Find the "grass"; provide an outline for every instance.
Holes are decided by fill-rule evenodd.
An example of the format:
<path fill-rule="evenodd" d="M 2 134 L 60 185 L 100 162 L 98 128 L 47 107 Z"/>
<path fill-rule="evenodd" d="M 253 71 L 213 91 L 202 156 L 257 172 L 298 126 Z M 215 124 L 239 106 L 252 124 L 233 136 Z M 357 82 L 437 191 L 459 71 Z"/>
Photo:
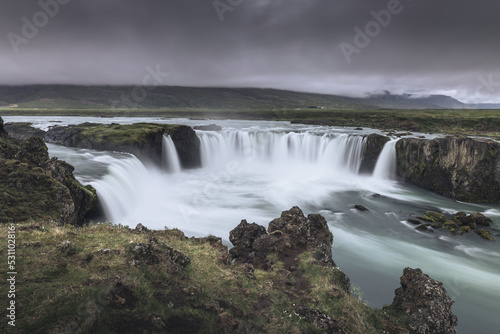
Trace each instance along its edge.
<path fill-rule="evenodd" d="M 162 117 L 167 118 L 176 117 L 195 118 L 265 120 L 277 120 L 350 127 L 366 127 L 404 131 L 413 131 L 462 135 L 474 135 L 500 138 L 500 110 L 468 109 L 405 110 L 377 109 L 366 110 L 360 109 L 314 109 L 300 108 L 296 109 L 278 108 L 242 110 L 237 108 L 233 109 L 170 108 L 160 109 L 24 109 L 13 109 L 5 108 L 0 109 L 0 113 L 5 116 L 20 115 L 67 116 L 133 117 Z"/>
<path fill-rule="evenodd" d="M 310 291 L 291 290 L 285 283 L 287 273 L 282 263 L 277 263 L 272 271 L 255 270 L 254 277 L 248 276 L 243 266 L 227 262 L 227 251 L 219 244 L 201 239 L 187 238 L 178 230 L 138 232 L 127 227 L 102 224 L 80 227 L 59 225 L 53 222 L 31 222 L 16 224 L 16 302 L 17 312 L 16 327 L 9 332 L 18 333 L 86 333 L 95 332 L 118 333 L 126 329 L 161 333 L 165 326 L 171 330 L 182 328 L 193 332 L 210 333 L 222 332 L 221 318 L 229 317 L 235 326 L 246 326 L 254 332 L 277 333 L 320 333 L 310 321 L 296 312 L 298 306 L 313 308 L 331 316 L 343 326 L 347 333 L 383 333 L 383 325 L 390 317 L 382 311 L 371 308 L 355 297 L 347 293 L 335 296 L 330 291 L 341 290 L 344 274 L 337 268 L 327 268 L 316 264 L 313 253 L 305 253 L 301 256 L 299 269 L 310 283 Z M 140 243 L 153 243 L 160 262 L 132 264 L 135 258 L 130 246 Z M 191 261 L 188 266 L 172 265 L 162 254 L 170 249 L 175 249 L 187 255 Z M 8 225 L 0 225 L 0 236 L 7 236 Z M 68 239 L 72 247 L 65 248 L 62 243 Z M 6 247 L 1 247 L 1 257 L 6 257 Z M 7 310 L 1 309 L 0 316 L 5 318 Z M 7 238 L 1 237 L 1 244 L 5 243 Z"/>

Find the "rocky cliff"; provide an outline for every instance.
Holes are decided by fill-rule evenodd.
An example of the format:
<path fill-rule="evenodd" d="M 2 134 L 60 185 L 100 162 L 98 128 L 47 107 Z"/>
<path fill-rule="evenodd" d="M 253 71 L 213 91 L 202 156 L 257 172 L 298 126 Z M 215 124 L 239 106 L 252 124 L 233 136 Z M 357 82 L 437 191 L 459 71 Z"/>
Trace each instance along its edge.
<path fill-rule="evenodd" d="M 491 140 L 459 137 L 447 137 L 430 140 L 409 138 L 403 138 L 396 143 L 398 174 L 406 180 L 411 183 L 445 196 L 468 202 L 481 202 L 500 203 L 500 144 Z"/>
<path fill-rule="evenodd" d="M 53 126 L 47 132 L 34 128 L 28 123 L 10 123 L 6 125 L 6 130 L 13 136 L 17 138 L 25 138 L 31 136 L 37 136 L 42 138 L 47 142 L 72 147 L 125 152 L 133 154 L 143 162 L 161 165 L 162 155 L 162 143 L 164 134 L 170 135 L 173 141 L 183 168 L 196 168 L 201 166 L 200 149 L 200 142 L 194 130 L 188 126 L 161 124 L 139 123 L 128 125 L 113 124 L 109 125 L 88 123 L 68 126 Z"/>
<path fill-rule="evenodd" d="M 374 170 L 379 156 L 382 151 L 384 146 L 390 139 L 389 137 L 376 134 L 371 134 L 366 137 L 366 143 L 360 168 L 359 172 L 365 174 L 371 174 Z"/>
<path fill-rule="evenodd" d="M 34 219 L 53 220 L 63 223 L 77 225 L 82 224 L 85 216 L 94 206 L 96 202 L 96 191 L 90 186 L 83 187 L 74 177 L 72 166 L 55 158 L 49 159 L 47 148 L 42 139 L 34 137 L 23 140 L 14 139 L 1 132 L 4 128 L 0 126 L 0 190 L 0 222 L 16 222 Z"/>

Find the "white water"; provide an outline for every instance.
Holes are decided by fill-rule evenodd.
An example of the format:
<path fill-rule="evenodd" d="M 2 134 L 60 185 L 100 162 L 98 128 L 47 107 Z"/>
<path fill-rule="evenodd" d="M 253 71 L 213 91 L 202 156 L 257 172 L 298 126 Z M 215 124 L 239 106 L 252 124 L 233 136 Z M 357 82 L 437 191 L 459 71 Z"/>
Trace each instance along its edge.
<path fill-rule="evenodd" d="M 390 180 L 395 178 L 396 174 L 396 144 L 398 140 L 399 139 L 392 140 L 386 143 L 383 148 L 378 159 L 373 173 L 374 177 L 381 179 L 385 179 Z"/>
<path fill-rule="evenodd" d="M 179 173 L 181 170 L 181 165 L 174 143 L 169 135 L 164 135 L 163 138 L 162 145 L 163 155 L 162 157 L 163 163 L 167 170 L 171 173 Z"/>
<path fill-rule="evenodd" d="M 139 222 L 151 228 L 177 227 L 189 235 L 202 236 L 210 234 L 221 236 L 227 241 L 229 231 L 243 218 L 265 225 L 283 211 L 297 204 L 307 213 L 321 213 L 328 221 L 334 235 L 334 260 L 362 290 L 367 301 L 377 307 L 391 302 L 405 266 L 419 267 L 430 276 L 443 282 L 450 295 L 456 302 L 453 308 L 459 319 L 459 333 L 495 333 L 499 327 L 500 299 L 500 236 L 497 232 L 496 242 L 486 242 L 474 234 L 463 236 L 452 236 L 446 232 L 419 233 L 400 222 L 428 210 L 457 211 L 480 211 L 494 219 L 496 228 L 500 227 L 500 207 L 459 203 L 387 178 L 393 165 L 381 157 L 373 176 L 358 175 L 364 133 L 346 129 L 322 128 L 263 122 L 233 122 L 218 122 L 225 127 L 222 132 L 198 132 L 201 141 L 203 168 L 195 170 L 185 170 L 172 174 L 145 167 L 135 158 L 126 154 L 71 149 L 50 145 L 50 152 L 75 165 L 78 179 L 94 185 L 109 211 L 108 216 L 113 222 L 134 226 Z M 356 203 L 368 207 L 370 212 L 360 212 L 351 209 Z M 388 160 L 396 156 L 390 152 L 387 143 Z M 39 126 L 44 127 L 43 119 L 39 119 Z M 113 118 L 105 122 L 116 122 Z"/>

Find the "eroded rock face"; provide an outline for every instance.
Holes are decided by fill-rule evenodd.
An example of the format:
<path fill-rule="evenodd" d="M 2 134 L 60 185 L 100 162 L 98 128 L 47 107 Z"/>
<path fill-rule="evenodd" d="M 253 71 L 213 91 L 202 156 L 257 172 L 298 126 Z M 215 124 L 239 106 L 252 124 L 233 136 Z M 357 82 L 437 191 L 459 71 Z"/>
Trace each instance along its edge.
<path fill-rule="evenodd" d="M 19 140 L 3 135 L 0 139 L 0 194 L 0 221 L 7 222 L 25 221 L 29 219 L 54 220 L 67 224 L 78 225 L 83 223 L 85 215 L 94 207 L 97 198 L 95 189 L 90 186 L 83 187 L 73 176 L 73 167 L 65 162 L 55 159 L 49 159 L 47 148 L 41 138 L 32 137 L 25 140 Z"/>
<path fill-rule="evenodd" d="M 4 123 L 2 118 L 0 116 L 0 136 L 6 136 L 7 133 L 6 132 L 4 128 Z"/>
<path fill-rule="evenodd" d="M 366 144 L 359 172 L 365 174 L 371 174 L 374 170 L 379 156 L 382 151 L 384 146 L 390 139 L 389 137 L 376 134 L 371 134 L 366 137 Z"/>
<path fill-rule="evenodd" d="M 264 227 L 254 223 L 250 224 L 243 220 L 235 229 L 230 232 L 230 240 L 234 246 L 230 251 L 231 256 L 237 263 L 250 263 L 256 268 L 267 270 L 273 265 L 268 258 L 269 254 L 277 253 L 280 258 L 287 262 L 291 259 L 295 259 L 300 254 L 306 251 L 314 251 L 315 259 L 327 266 L 334 266 L 334 262 L 332 258 L 332 250 L 333 236 L 328 227 L 326 220 L 321 215 L 315 214 L 311 214 L 306 218 L 301 210 L 297 207 L 293 207 L 291 210 L 282 212 L 281 217 L 275 219 L 269 223 L 268 233 Z"/>
<path fill-rule="evenodd" d="M 400 280 L 402 286 L 396 290 L 393 304 L 400 308 L 405 314 L 409 315 L 411 321 L 409 326 L 412 334 L 432 334 L 436 333 L 447 334 L 452 334 L 456 333 L 457 317 L 451 312 L 451 307 L 454 302 L 449 296 L 442 283 L 431 278 L 418 269 L 405 268 L 404 273 Z"/>
<path fill-rule="evenodd" d="M 405 138 L 398 141 L 396 145 L 397 154 L 398 174 L 411 183 L 445 196 L 468 202 L 481 202 L 500 203 L 500 144 L 491 141 L 480 139 L 453 137 L 445 137 L 432 140 Z"/>
<path fill-rule="evenodd" d="M 44 136 L 45 141 L 56 144 L 72 147 L 125 152 L 133 154 L 139 159 L 147 163 L 152 163 L 160 166 L 162 161 L 162 155 L 163 135 L 166 134 L 170 135 L 178 153 L 179 159 L 183 168 L 196 168 L 201 166 L 200 147 L 200 142 L 194 130 L 188 126 L 178 125 L 140 123 L 127 125 L 111 124 L 110 125 L 87 123 L 76 125 L 51 127 Z"/>

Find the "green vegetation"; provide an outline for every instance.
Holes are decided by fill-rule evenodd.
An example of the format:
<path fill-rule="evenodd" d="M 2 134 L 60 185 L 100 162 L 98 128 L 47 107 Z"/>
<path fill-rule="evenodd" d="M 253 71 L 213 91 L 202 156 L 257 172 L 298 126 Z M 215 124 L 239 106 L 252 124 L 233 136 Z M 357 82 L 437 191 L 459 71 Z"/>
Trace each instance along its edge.
<path fill-rule="evenodd" d="M 369 307 L 358 298 L 342 291 L 345 275 L 337 268 L 328 268 L 318 264 L 312 253 L 301 254 L 299 269 L 304 275 L 292 277 L 275 255 L 276 264 L 271 271 L 256 270 L 249 273 L 244 265 L 229 264 L 227 250 L 216 237 L 187 238 L 178 230 L 149 231 L 105 224 L 77 227 L 52 223 L 30 222 L 16 225 L 16 269 L 19 273 L 16 280 L 16 294 L 17 318 L 12 333 L 120 333 L 126 330 L 134 332 L 163 333 L 167 327 L 171 332 L 220 333 L 229 328 L 269 333 L 317 333 L 321 332 L 303 310 L 314 310 L 333 317 L 348 333 L 382 333 L 390 327 L 405 326 L 405 317 L 393 309 L 377 310 Z M 304 289 L 289 289 L 288 282 L 302 276 Z M 7 236 L 8 225 L 0 225 L 0 235 Z M 0 312 L 0 317 L 5 318 L 6 311 L 4 307 Z M 2 247 L 0 253 L 6 258 L 6 247 Z M 140 247 L 148 251 L 133 252 Z"/>
<path fill-rule="evenodd" d="M 500 138 L 500 110 L 444 110 L 440 109 L 432 110 L 375 110 L 351 109 L 347 110 L 298 108 L 294 109 L 278 109 L 270 107 L 269 109 L 256 110 L 234 109 L 171 108 L 159 109 L 22 109 L 8 108 L 0 109 L 0 113 L 5 116 L 20 115 L 63 116 L 140 117 L 150 116 L 154 117 L 173 118 L 178 117 L 204 119 L 204 118 L 221 119 L 274 120 L 291 121 L 299 123 L 305 123 L 353 127 L 368 127 L 388 130 L 409 131 L 417 131 L 427 133 L 440 133 L 460 135 L 470 135 Z"/>

